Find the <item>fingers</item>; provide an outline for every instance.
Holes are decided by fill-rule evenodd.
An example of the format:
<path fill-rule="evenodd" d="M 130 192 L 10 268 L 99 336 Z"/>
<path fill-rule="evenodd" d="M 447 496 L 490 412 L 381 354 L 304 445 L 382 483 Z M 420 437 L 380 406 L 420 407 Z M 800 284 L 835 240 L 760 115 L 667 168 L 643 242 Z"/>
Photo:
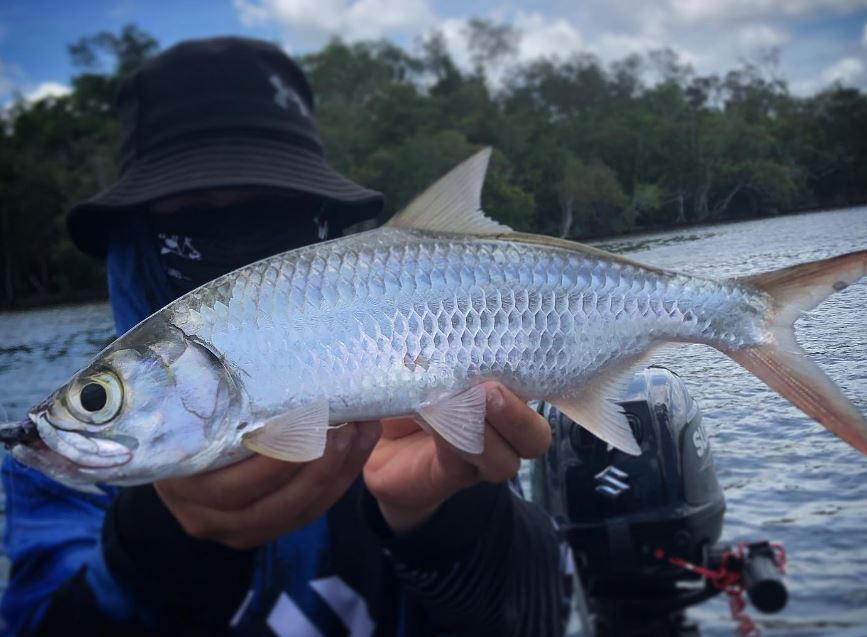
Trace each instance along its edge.
<path fill-rule="evenodd" d="M 363 422 L 358 424 L 358 438 L 357 443 L 350 447 L 350 451 L 346 456 L 341 467 L 335 472 L 324 479 L 325 487 L 312 504 L 299 513 L 309 520 L 315 519 L 321 515 L 337 501 L 361 473 L 382 432 L 380 421 Z"/>
<path fill-rule="evenodd" d="M 487 428 L 485 438 L 486 452 L 482 455 L 480 467 L 480 477 L 484 480 L 491 482 L 502 482 L 510 479 L 516 475 L 520 469 L 521 457 L 515 448 L 507 441 L 492 426 Z"/>
<path fill-rule="evenodd" d="M 243 518 L 238 520 L 241 527 L 221 540 L 225 543 L 240 548 L 260 545 L 289 531 L 305 525 L 322 515 L 337 501 L 360 473 L 367 458 L 378 440 L 380 429 L 378 423 L 364 423 L 364 427 L 350 426 L 355 432 L 348 453 L 338 453 L 307 464 L 294 479 L 278 490 L 259 500 L 243 511 Z"/>
<path fill-rule="evenodd" d="M 234 548 L 247 548 L 261 545 L 278 536 L 307 524 L 332 506 L 360 473 L 381 432 L 379 423 L 349 424 L 330 434 L 323 458 L 304 464 L 280 463 L 282 468 L 265 458 L 255 458 L 205 476 L 159 482 L 155 486 L 166 504 L 187 532 L 194 537 L 219 541 Z M 262 480 L 274 480 L 266 486 Z M 225 476 L 216 475 L 225 472 Z"/>
<path fill-rule="evenodd" d="M 419 431 L 420 427 L 413 417 L 399 417 L 397 418 L 390 418 L 382 420 L 382 437 L 388 439 L 395 439 L 414 434 Z"/>
<path fill-rule="evenodd" d="M 231 511 L 243 508 L 280 488 L 292 479 L 306 465 L 302 463 L 291 463 L 259 455 L 254 456 L 231 466 L 189 478 L 161 481 L 161 492 L 171 494 L 175 497 L 203 506 L 225 511 Z M 314 462 L 319 462 L 329 458 L 328 462 L 334 462 L 338 454 L 347 452 L 355 434 L 355 425 L 347 425 L 328 433 L 325 456 Z"/>
<path fill-rule="evenodd" d="M 522 458 L 532 458 L 546 452 L 551 440 L 551 431 L 549 423 L 514 394 L 496 382 L 484 384 L 487 394 L 484 450 L 482 454 L 474 455 L 456 450 L 438 436 L 435 436 L 440 463 L 443 467 L 443 475 L 439 477 L 442 483 L 450 485 L 462 480 L 471 483 L 480 480 L 492 482 L 501 482 L 512 478 L 517 474 Z M 460 476 L 457 470 L 460 463 L 475 467 L 475 477 L 470 477 L 465 470 Z"/>
<path fill-rule="evenodd" d="M 245 507 L 251 502 L 280 487 L 300 471 L 301 465 L 294 463 L 289 463 L 258 455 L 255 455 L 234 465 L 194 477 L 160 481 L 161 492 L 186 501 L 221 510 L 230 511 Z"/>
<path fill-rule="evenodd" d="M 520 469 L 521 457 L 516 451 L 492 426 L 488 426 L 485 433 L 484 450 L 482 454 L 475 455 L 457 451 L 448 443 L 437 435 L 435 438 L 445 475 L 440 478 L 443 483 L 455 489 L 473 484 L 479 481 L 502 482 L 511 479 Z"/>
<path fill-rule="evenodd" d="M 498 383 L 486 383 L 485 388 L 487 393 L 486 420 L 515 451 L 522 458 L 534 458 L 544 453 L 551 444 L 551 428 L 546 419 L 532 409 L 523 401 Z"/>

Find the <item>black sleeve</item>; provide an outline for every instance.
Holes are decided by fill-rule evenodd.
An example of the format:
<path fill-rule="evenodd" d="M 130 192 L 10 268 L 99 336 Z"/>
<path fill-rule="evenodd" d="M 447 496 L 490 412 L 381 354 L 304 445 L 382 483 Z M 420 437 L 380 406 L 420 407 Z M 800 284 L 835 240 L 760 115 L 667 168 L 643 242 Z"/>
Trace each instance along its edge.
<path fill-rule="evenodd" d="M 568 611 L 565 571 L 557 532 L 547 514 L 518 496 L 506 485 L 480 484 L 458 493 L 448 501 L 420 529 L 395 537 L 385 522 L 372 495 L 366 492 L 365 513 L 376 534 L 380 537 L 397 577 L 419 605 L 434 628 L 462 635 L 512 637 L 525 636 L 552 637 L 564 634 Z"/>
<path fill-rule="evenodd" d="M 189 536 L 166 508 L 151 485 L 122 490 L 106 514 L 102 532 L 103 553 L 107 569 L 141 615 L 121 626 L 99 608 L 86 580 L 84 569 L 58 589 L 51 597 L 35 635 L 74 634 L 165 635 L 218 635 L 226 633 L 231 618 L 249 588 L 255 564 L 255 551 L 237 551 L 217 543 L 195 539 Z"/>

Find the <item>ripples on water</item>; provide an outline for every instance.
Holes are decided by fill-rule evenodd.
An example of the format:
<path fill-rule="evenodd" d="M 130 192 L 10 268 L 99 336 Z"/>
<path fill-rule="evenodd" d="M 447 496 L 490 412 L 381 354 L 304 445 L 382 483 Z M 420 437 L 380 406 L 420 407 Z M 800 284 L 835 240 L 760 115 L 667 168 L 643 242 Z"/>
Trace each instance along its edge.
<path fill-rule="evenodd" d="M 836 628 L 867 625 L 867 459 L 795 409 L 728 358 L 707 347 L 692 345 L 667 349 L 653 359 L 679 373 L 702 406 L 728 505 L 723 539 L 733 540 L 767 537 L 784 543 L 790 555 L 787 582 L 792 597 L 783 614 L 763 617 L 761 624 L 768 635 L 823 635 Z M 698 230 L 633 237 L 606 243 L 605 249 L 630 253 L 630 258 L 698 275 L 718 277 L 754 273 L 867 248 L 867 208 L 713 226 Z M 867 406 L 867 280 L 860 281 L 799 320 L 795 329 L 800 343 L 865 414 Z M 721 598 L 692 611 L 706 635 L 732 635 L 727 604 Z"/>
<path fill-rule="evenodd" d="M 788 583 L 791 602 L 782 614 L 768 617 L 753 613 L 767 635 L 824 635 L 841 628 L 867 627 L 867 459 L 807 418 L 726 357 L 706 347 L 691 345 L 666 349 L 652 360 L 678 372 L 702 407 L 728 504 L 723 540 L 770 538 L 784 542 L 789 553 Z M 811 214 L 651 234 L 597 243 L 602 248 L 626 254 L 637 260 L 698 275 L 718 277 L 753 273 L 867 248 L 867 207 L 843 211 Z M 60 385 L 114 334 L 107 305 L 92 305 L 0 314 L 0 404 L 14 419 Z M 797 323 L 799 341 L 863 413 L 867 413 L 867 281 L 862 281 L 832 298 Z M 721 597 L 690 612 L 708 636 L 734 635 L 726 602 Z"/>

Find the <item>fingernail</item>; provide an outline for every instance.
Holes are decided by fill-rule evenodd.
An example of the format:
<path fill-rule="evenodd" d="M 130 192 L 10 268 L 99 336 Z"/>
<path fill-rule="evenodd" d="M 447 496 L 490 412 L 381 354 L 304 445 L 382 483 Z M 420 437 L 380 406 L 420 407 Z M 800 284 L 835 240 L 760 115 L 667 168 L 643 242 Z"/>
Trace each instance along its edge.
<path fill-rule="evenodd" d="M 334 442 L 336 450 L 342 452 L 348 449 L 354 438 L 356 433 L 356 427 L 353 425 L 344 425 L 335 435 L 335 440 Z"/>
<path fill-rule="evenodd" d="M 500 387 L 496 386 L 488 390 L 487 395 L 487 408 L 489 412 L 494 411 L 494 412 L 498 411 L 503 407 L 505 399 Z"/>
<path fill-rule="evenodd" d="M 379 432 L 376 427 L 370 426 L 362 427 L 359 433 L 359 446 L 365 451 L 373 447 L 378 439 Z"/>

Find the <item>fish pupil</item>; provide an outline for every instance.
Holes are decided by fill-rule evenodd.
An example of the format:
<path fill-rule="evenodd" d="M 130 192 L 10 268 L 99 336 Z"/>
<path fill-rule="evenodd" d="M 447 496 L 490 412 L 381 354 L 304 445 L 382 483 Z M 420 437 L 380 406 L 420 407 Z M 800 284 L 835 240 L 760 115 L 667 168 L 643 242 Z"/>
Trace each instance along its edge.
<path fill-rule="evenodd" d="M 105 388 L 97 383 L 89 383 L 82 388 L 80 395 L 80 401 L 83 408 L 89 412 L 93 412 L 98 411 L 104 407 L 107 401 L 107 394 Z"/>

